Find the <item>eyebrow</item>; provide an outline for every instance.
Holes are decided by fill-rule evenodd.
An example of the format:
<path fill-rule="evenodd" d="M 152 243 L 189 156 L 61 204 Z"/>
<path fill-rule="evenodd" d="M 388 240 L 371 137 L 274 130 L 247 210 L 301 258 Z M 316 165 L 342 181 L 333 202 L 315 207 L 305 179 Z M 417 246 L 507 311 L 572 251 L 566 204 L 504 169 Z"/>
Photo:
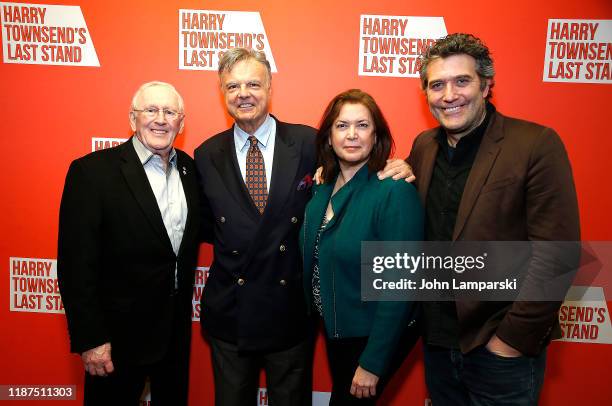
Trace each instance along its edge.
<path fill-rule="evenodd" d="M 177 107 L 175 107 L 168 105 L 162 105 L 150 104 L 147 104 L 143 105 L 142 109 L 146 108 L 150 108 L 165 109 L 177 110 L 179 109 L 177 105 Z"/>
<path fill-rule="evenodd" d="M 454 80 L 467 78 L 468 79 L 472 79 L 475 77 L 469 74 L 462 74 L 460 75 L 454 76 L 450 78 L 442 78 L 429 80 L 428 84 L 429 83 L 433 83 L 450 81 Z"/>
<path fill-rule="evenodd" d="M 359 123 L 363 122 L 370 122 L 370 120 L 368 119 L 361 119 L 354 121 Z M 350 120 L 337 119 L 336 122 L 340 122 L 344 123 L 351 122 Z"/>

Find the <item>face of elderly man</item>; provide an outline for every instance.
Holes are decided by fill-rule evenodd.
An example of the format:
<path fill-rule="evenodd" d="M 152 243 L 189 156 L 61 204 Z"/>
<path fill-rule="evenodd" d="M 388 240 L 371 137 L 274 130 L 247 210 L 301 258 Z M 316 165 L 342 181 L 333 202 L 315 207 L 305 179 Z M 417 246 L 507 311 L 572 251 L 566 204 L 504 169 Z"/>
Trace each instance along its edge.
<path fill-rule="evenodd" d="M 130 114 L 130 119 L 131 127 L 136 136 L 149 151 L 160 156 L 165 159 L 169 156 L 175 137 L 183 131 L 184 116 L 180 108 L 178 96 L 174 90 L 167 86 L 159 85 L 155 85 L 142 90 L 135 100 L 135 104 Z"/>
<path fill-rule="evenodd" d="M 489 91 L 489 81 L 483 85 L 476 71 L 476 62 L 474 58 L 464 53 L 443 58 L 437 58 L 430 63 L 427 69 L 427 82 L 426 95 L 430 110 L 435 118 L 446 131 L 448 135 L 456 140 L 469 133 L 482 122 L 486 114 L 485 99 Z"/>
<path fill-rule="evenodd" d="M 267 69 L 263 64 L 253 59 L 246 59 L 235 64 L 230 71 L 223 72 L 221 76 L 221 86 L 228 111 L 240 128 L 249 134 L 253 134 L 265 120 L 269 110 L 269 105 L 271 94 L 271 84 Z"/>

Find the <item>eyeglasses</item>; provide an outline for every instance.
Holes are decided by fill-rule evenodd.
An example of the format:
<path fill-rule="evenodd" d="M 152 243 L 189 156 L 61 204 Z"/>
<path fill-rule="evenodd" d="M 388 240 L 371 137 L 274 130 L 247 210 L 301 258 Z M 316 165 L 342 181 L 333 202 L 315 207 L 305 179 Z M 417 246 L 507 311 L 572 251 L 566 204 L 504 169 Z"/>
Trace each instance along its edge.
<path fill-rule="evenodd" d="M 184 113 L 173 110 L 165 108 L 164 109 L 160 109 L 156 107 L 148 107 L 140 110 L 138 109 L 131 109 L 134 111 L 143 113 L 146 117 L 151 118 L 157 118 L 158 114 L 161 112 L 166 119 L 170 121 L 178 118 Z"/>

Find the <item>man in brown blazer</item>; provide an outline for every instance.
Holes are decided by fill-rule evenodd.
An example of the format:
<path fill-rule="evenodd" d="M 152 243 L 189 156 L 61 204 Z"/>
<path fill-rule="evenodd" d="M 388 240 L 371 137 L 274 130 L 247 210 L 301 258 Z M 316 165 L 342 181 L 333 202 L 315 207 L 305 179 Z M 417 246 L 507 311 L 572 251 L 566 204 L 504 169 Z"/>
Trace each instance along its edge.
<path fill-rule="evenodd" d="M 426 210 L 426 239 L 432 241 L 578 241 L 580 237 L 577 202 L 570 164 L 562 142 L 554 130 L 533 123 L 504 116 L 489 101 L 495 71 L 488 49 L 478 38 L 468 34 L 452 34 L 439 40 L 421 56 L 421 82 L 430 110 L 441 126 L 422 133 L 416 138 L 408 160 L 417 178 L 416 183 Z M 560 333 L 557 314 L 561 302 L 490 302 L 458 300 L 454 302 L 429 302 L 424 305 L 425 323 L 424 329 L 426 381 L 434 405 L 536 404 L 544 377 L 546 345 Z M 537 278 L 557 271 L 550 262 L 540 261 L 535 250 L 527 267 L 527 276 Z"/>

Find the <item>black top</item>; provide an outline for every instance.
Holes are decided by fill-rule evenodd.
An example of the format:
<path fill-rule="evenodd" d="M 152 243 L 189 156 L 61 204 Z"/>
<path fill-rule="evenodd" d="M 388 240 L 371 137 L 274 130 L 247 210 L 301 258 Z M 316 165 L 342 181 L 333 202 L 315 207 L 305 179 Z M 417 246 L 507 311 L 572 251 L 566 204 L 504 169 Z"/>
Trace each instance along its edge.
<path fill-rule="evenodd" d="M 427 241 L 451 241 L 464 188 L 491 116 L 495 111 L 495 107 L 487 101 L 486 108 L 486 116 L 482 123 L 470 133 L 459 140 L 455 147 L 449 146 L 444 128 L 440 127 L 436 137 L 440 146 L 438 150 L 426 201 L 426 232 L 425 236 Z M 424 338 L 426 343 L 447 348 L 459 349 L 458 324 L 455 303 L 450 301 L 444 302 L 426 302 L 423 307 L 425 318 L 425 329 Z"/>

